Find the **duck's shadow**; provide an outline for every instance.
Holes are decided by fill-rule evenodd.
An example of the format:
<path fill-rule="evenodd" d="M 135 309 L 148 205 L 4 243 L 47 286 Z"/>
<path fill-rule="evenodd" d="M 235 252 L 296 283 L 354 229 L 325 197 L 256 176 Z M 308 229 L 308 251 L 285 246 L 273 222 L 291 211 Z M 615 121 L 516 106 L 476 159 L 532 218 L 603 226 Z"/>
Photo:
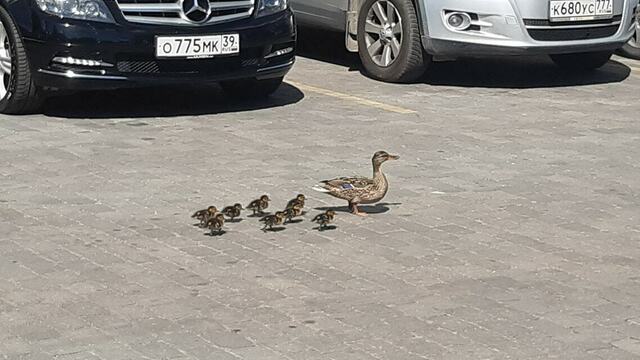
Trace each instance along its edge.
<path fill-rule="evenodd" d="M 241 218 L 237 218 L 233 219 L 228 219 L 227 222 L 232 223 L 238 223 L 243 221 L 243 219 Z"/>
<path fill-rule="evenodd" d="M 262 230 L 266 233 L 269 232 L 280 232 L 285 230 L 287 228 L 283 227 L 275 227 L 271 228 Z"/>
<path fill-rule="evenodd" d="M 215 237 L 221 236 L 227 233 L 227 232 L 223 230 L 221 231 L 213 232 L 209 232 L 205 233 L 206 236 Z"/>
<path fill-rule="evenodd" d="M 317 226 L 319 227 L 314 227 L 313 230 L 316 230 L 321 232 L 328 231 L 336 230 L 337 228 L 337 226 L 333 225 L 329 225 L 324 227 Z"/>
<path fill-rule="evenodd" d="M 364 212 L 370 214 L 379 214 L 388 212 L 390 210 L 390 206 L 399 206 L 403 203 L 379 203 L 374 205 L 358 205 L 359 211 Z M 332 210 L 336 212 L 341 212 L 350 213 L 351 209 L 347 206 L 339 206 L 337 207 L 317 207 L 314 209 L 321 211 L 325 211 Z"/>

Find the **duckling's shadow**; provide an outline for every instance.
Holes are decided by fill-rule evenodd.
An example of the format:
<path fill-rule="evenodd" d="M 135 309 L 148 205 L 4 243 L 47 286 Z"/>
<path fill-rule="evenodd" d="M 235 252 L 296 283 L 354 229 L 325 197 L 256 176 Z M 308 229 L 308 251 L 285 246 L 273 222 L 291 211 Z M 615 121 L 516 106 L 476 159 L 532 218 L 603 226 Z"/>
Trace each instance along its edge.
<path fill-rule="evenodd" d="M 236 218 L 234 219 L 228 219 L 227 222 L 230 223 L 238 223 L 243 221 L 243 218 Z"/>
<path fill-rule="evenodd" d="M 379 214 L 388 212 L 390 210 L 390 206 L 398 206 L 403 204 L 401 203 L 380 203 L 373 205 L 358 205 L 359 212 L 364 212 L 370 214 Z M 350 213 L 351 209 L 347 206 L 341 206 L 337 207 L 318 207 L 314 209 L 321 211 L 333 210 L 337 212 L 341 212 Z"/>
<path fill-rule="evenodd" d="M 202 227 L 202 223 L 199 222 L 197 223 L 192 224 L 192 226 L 197 227 Z"/>
<path fill-rule="evenodd" d="M 304 221 L 303 219 L 295 219 L 293 220 L 287 221 L 287 224 L 295 224 L 300 223 Z"/>
<path fill-rule="evenodd" d="M 328 231 L 336 230 L 337 228 L 337 226 L 333 225 L 329 225 L 324 227 L 317 226 L 319 227 L 314 227 L 313 230 L 317 230 L 321 232 Z"/>
<path fill-rule="evenodd" d="M 266 233 L 269 232 L 280 232 L 286 230 L 286 228 L 284 227 L 274 227 L 269 229 L 265 229 L 262 231 Z"/>
<path fill-rule="evenodd" d="M 207 236 L 214 237 L 218 237 L 223 235 L 227 233 L 227 231 L 221 230 L 223 231 L 213 232 L 208 232 L 204 234 Z"/>
<path fill-rule="evenodd" d="M 270 212 L 262 212 L 264 213 L 259 213 L 247 215 L 247 217 L 252 218 L 262 218 L 271 214 Z"/>

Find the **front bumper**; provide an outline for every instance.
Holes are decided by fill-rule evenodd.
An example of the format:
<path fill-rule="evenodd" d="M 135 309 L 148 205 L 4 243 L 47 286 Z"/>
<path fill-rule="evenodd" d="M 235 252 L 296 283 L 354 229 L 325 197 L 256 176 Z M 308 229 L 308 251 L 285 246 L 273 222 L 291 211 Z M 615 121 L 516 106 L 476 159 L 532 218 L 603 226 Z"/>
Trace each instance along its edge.
<path fill-rule="evenodd" d="M 285 11 L 274 15 L 258 18 L 253 17 L 226 23 L 203 26 L 184 27 L 165 25 L 153 25 L 128 23 L 114 12 L 117 24 L 69 20 L 53 17 L 34 9 L 33 13 L 38 21 L 30 23 L 31 27 L 21 29 L 36 83 L 44 87 L 64 89 L 105 89 L 178 84 L 209 83 L 227 80 L 251 78 L 264 79 L 284 76 L 293 67 L 296 42 L 296 29 L 291 11 Z M 232 56 L 224 56 L 202 59 L 156 59 L 155 54 L 155 37 L 161 35 L 208 35 L 238 33 L 240 37 L 240 53 Z M 61 64 L 52 61 L 54 57 L 68 57 L 101 61 L 105 66 L 84 66 Z M 285 54 L 274 56 L 274 52 L 290 48 Z"/>
<path fill-rule="evenodd" d="M 423 44 L 427 52 L 433 55 L 448 56 L 548 54 L 573 53 L 608 50 L 612 51 L 624 45 L 632 35 L 634 30 L 633 20 L 638 0 L 614 0 L 614 17 L 610 19 L 603 19 L 587 22 L 565 23 L 552 23 L 548 21 L 549 0 L 422 0 L 421 17 L 423 21 Z M 472 14 L 474 19 L 472 28 L 464 31 L 451 30 L 445 23 L 445 14 L 449 11 L 460 11 Z"/>

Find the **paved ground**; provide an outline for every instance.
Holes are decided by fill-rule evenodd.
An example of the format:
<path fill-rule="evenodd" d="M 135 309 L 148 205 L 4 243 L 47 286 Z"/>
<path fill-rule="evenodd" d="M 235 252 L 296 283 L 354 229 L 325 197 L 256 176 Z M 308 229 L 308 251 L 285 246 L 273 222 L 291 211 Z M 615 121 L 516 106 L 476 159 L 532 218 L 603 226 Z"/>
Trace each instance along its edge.
<path fill-rule="evenodd" d="M 544 59 L 462 61 L 436 65 L 423 84 L 391 85 L 368 80 L 357 71 L 357 62 L 348 54 L 304 50 L 286 86 L 268 103 L 231 103 L 218 97 L 218 89 L 189 89 L 80 94 L 51 100 L 42 116 L 0 117 L 0 275 L 0 358 L 12 359 L 393 359 L 640 359 L 640 116 L 640 62 L 613 62 L 594 75 L 582 78 L 564 75 Z M 222 237 L 208 237 L 190 224 L 189 213 L 208 204 L 246 203 L 261 193 L 271 194 L 276 209 L 300 191 L 307 192 L 317 179 L 368 172 L 371 154 L 380 148 L 401 154 L 402 160 L 384 166 L 392 185 L 385 203 L 368 210 L 378 213 L 364 220 L 339 211 L 336 230 L 317 232 L 307 220 L 277 233 L 263 234 L 254 218 L 230 225 Z M 309 217 L 321 208 L 345 204 L 309 191 Z"/>

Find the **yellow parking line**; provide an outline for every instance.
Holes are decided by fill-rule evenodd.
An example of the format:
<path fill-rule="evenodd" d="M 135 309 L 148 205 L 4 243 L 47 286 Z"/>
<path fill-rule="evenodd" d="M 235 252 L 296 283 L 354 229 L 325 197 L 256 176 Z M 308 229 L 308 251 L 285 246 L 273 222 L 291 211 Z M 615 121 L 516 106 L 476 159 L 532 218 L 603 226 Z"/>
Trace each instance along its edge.
<path fill-rule="evenodd" d="M 318 87 L 304 84 L 292 81 L 287 81 L 290 85 L 294 86 L 303 91 L 307 91 L 340 99 L 349 102 L 351 102 L 370 107 L 390 112 L 402 114 L 413 114 L 417 113 L 416 111 L 404 108 L 367 99 Z"/>

